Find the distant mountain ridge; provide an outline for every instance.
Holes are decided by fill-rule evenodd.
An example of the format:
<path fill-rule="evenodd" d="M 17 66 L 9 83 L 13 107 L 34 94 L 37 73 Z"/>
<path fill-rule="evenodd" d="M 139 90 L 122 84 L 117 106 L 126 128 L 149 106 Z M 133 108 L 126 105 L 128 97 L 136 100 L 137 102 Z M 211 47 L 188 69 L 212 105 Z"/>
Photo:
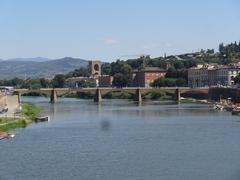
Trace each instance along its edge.
<path fill-rule="evenodd" d="M 36 57 L 32 58 L 15 58 L 4 60 L 7 61 L 24 61 L 39 62 L 43 62 L 51 60 L 51 59 L 43 57 Z"/>
<path fill-rule="evenodd" d="M 50 78 L 57 74 L 64 74 L 81 67 L 85 67 L 88 65 L 88 61 L 86 60 L 81 59 L 77 58 L 67 57 L 59 59 L 50 60 L 46 58 L 36 57 L 38 58 L 20 58 L 5 60 L 0 60 L 0 79 L 10 79 L 15 77 L 24 78 L 30 78 L 39 77 Z"/>

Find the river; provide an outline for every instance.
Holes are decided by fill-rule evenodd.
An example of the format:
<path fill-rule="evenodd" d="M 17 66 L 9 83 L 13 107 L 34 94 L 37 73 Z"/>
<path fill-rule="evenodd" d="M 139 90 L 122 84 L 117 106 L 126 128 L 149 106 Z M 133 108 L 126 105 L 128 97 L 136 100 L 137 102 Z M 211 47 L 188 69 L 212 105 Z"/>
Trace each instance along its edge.
<path fill-rule="evenodd" d="M 50 100 L 42 97 L 24 97 L 23 100 L 33 102 L 45 108 L 44 114 L 51 116 L 51 122 L 32 124 L 26 128 L 14 130 L 17 138 L 10 140 L 0 140 L 0 180 L 29 180 L 40 179 L 59 180 L 63 179 L 80 180 L 240 180 L 240 117 L 234 116 L 227 112 L 219 112 L 211 109 L 207 104 L 176 104 L 169 102 L 150 102 L 139 105 L 126 100 L 104 100 L 100 106 L 90 100 L 67 99 L 62 98 L 59 102 L 53 105 L 47 102 Z"/>

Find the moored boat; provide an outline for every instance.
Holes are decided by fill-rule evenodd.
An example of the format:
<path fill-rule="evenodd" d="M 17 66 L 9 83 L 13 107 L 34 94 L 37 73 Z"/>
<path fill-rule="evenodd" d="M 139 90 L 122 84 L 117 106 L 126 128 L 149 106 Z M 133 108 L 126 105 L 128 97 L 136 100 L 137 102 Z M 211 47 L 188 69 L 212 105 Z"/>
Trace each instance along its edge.
<path fill-rule="evenodd" d="M 11 134 L 7 132 L 0 131 L 0 139 L 10 138 L 14 138 L 16 136 L 13 134 Z"/>
<path fill-rule="evenodd" d="M 45 122 L 50 120 L 50 117 L 48 116 L 43 116 L 45 117 L 40 117 L 36 118 L 35 122 Z"/>
<path fill-rule="evenodd" d="M 220 104 L 214 104 L 213 107 L 214 109 L 222 111 L 224 110 L 224 106 Z"/>

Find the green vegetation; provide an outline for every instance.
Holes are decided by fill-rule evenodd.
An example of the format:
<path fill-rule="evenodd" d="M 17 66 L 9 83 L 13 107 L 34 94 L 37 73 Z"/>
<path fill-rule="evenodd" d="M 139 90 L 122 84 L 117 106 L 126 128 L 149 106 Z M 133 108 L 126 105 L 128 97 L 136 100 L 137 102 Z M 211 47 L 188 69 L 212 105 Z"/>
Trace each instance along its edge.
<path fill-rule="evenodd" d="M 225 45 L 222 43 L 219 45 L 219 54 L 220 52 L 219 56 L 222 61 L 223 64 L 227 64 L 235 61 L 238 61 L 240 57 L 240 40 L 238 44 L 236 41 L 233 43 L 232 43 Z"/>
<path fill-rule="evenodd" d="M 22 106 L 23 109 L 21 113 L 22 117 L 1 117 L 0 120 L 0 131 L 6 131 L 10 129 L 21 128 L 26 127 L 27 124 L 33 122 L 40 114 L 42 110 L 43 109 L 37 106 L 32 103 L 23 103 Z"/>
<path fill-rule="evenodd" d="M 110 99 L 131 99 L 133 98 L 133 94 L 127 92 L 121 91 L 114 91 L 110 92 L 103 96 L 103 98 Z"/>
<path fill-rule="evenodd" d="M 121 91 L 115 90 L 117 91 L 112 91 L 105 94 L 103 96 L 104 99 L 134 99 L 135 94 L 130 93 L 125 91 Z M 142 94 L 143 99 L 160 100 L 172 100 L 173 98 L 173 96 L 165 93 L 154 92 L 150 92 L 146 94 Z M 90 99 L 94 98 L 95 95 L 90 93 L 83 92 L 79 92 L 76 94 L 69 94 L 64 97 L 78 98 L 85 99 Z"/>
<path fill-rule="evenodd" d="M 169 95 L 164 92 L 152 92 L 145 94 L 143 97 L 143 99 L 148 100 L 146 99 L 157 100 L 164 101 L 169 100 L 173 100 L 173 96 L 171 95 Z"/>
<path fill-rule="evenodd" d="M 23 103 L 22 106 L 23 110 L 22 108 L 22 115 L 27 118 L 31 120 L 35 120 L 40 114 L 42 110 L 42 108 L 38 106 L 37 106 L 32 103 L 26 102 L 28 103 Z"/>
<path fill-rule="evenodd" d="M 11 118 L 3 117 L 5 118 L 0 118 L 0 131 L 8 131 L 9 129 L 22 128 L 26 127 L 27 123 L 27 121 L 23 119 L 15 118 Z"/>
<path fill-rule="evenodd" d="M 185 79 L 183 78 L 166 78 L 162 77 L 160 78 L 159 78 L 155 80 L 154 81 L 152 84 L 153 87 L 174 87 L 179 86 L 184 87 L 182 86 L 187 86 L 187 83 Z"/>

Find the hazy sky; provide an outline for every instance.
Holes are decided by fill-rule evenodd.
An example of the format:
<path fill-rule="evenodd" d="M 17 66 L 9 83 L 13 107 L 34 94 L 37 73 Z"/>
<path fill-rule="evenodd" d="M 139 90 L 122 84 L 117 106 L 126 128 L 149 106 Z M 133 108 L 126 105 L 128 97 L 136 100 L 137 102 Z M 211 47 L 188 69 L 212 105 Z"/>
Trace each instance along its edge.
<path fill-rule="evenodd" d="M 84 58 L 85 59 L 99 59 L 105 61 L 110 61 L 120 58 L 124 58 L 142 54 L 150 54 L 152 57 L 161 56 L 165 53 L 170 54 L 175 54 L 196 51 L 202 48 L 217 48 L 220 42 L 228 43 L 240 40 L 240 1 L 236 0 L 145 0 L 0 0 L 0 58 L 5 59 L 19 57 L 35 57 L 39 56 L 51 58 L 56 58 L 68 56 Z"/>

